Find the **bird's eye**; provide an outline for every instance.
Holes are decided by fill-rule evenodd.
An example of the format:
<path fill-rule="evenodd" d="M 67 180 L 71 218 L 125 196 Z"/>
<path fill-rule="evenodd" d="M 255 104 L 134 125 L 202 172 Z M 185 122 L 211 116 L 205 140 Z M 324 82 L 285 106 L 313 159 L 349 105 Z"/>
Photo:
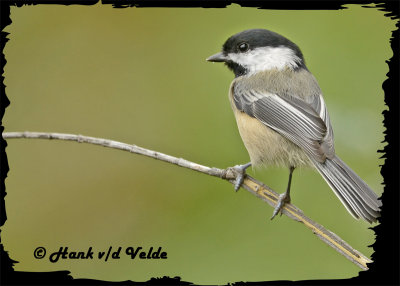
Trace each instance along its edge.
<path fill-rule="evenodd" d="M 243 43 L 238 44 L 238 50 L 241 52 L 245 52 L 249 49 L 249 45 L 247 43 L 243 42 Z"/>

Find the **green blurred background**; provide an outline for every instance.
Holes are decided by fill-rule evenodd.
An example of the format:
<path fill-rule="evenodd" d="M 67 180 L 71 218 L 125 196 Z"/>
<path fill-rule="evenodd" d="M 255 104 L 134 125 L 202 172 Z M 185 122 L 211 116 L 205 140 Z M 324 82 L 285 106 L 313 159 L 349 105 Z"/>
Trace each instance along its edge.
<path fill-rule="evenodd" d="M 210 166 L 223 168 L 248 161 L 248 155 L 239 136 L 227 95 L 233 75 L 224 65 L 207 63 L 204 59 L 220 50 L 224 41 L 234 33 L 250 28 L 267 28 L 286 36 L 301 47 L 307 63 L 323 90 L 335 132 L 337 153 L 380 195 L 383 189 L 379 166 L 384 163 L 377 150 L 384 148 L 383 124 L 384 94 L 381 86 L 389 69 L 385 61 L 393 55 L 388 42 L 396 23 L 377 9 L 351 5 L 339 11 L 298 11 L 260 10 L 232 5 L 225 9 L 163 8 L 142 8 L 114 9 L 110 6 L 81 6 L 37 5 L 11 9 L 12 24 L 5 30 L 10 33 L 6 48 L 5 85 L 11 104 L 6 111 L 4 122 L 7 131 L 30 131 L 61 132 L 101 137 L 134 144 Z M 69 269 L 74 277 L 117 281 L 126 280 L 144 281 L 159 276 L 181 276 L 183 280 L 204 284 L 249 281 L 347 278 L 357 276 L 360 269 L 326 245 L 302 225 L 283 216 L 271 221 L 272 208 L 243 189 L 236 194 L 227 182 L 159 161 L 125 152 L 77 143 L 42 140 L 9 140 L 7 149 L 10 171 L 6 180 L 7 191 L 6 202 L 8 219 L 2 230 L 2 241 L 12 259 L 19 261 L 14 269 L 26 271 L 49 271 Z M 303 168 L 294 172 L 292 201 L 309 216 L 337 234 L 367 256 L 371 256 L 374 234 L 367 222 L 354 220 L 317 172 Z M 35 260 L 33 250 L 43 245 L 49 253 L 67 245 L 71 250 L 86 251 L 92 245 L 96 252 L 119 246 L 161 247 L 169 253 L 166 261 L 131 260 L 124 256 L 119 260 L 66 260 L 51 264 L 47 259 Z M 270 168 L 248 172 L 279 192 L 283 192 L 287 184 L 288 169 Z"/>

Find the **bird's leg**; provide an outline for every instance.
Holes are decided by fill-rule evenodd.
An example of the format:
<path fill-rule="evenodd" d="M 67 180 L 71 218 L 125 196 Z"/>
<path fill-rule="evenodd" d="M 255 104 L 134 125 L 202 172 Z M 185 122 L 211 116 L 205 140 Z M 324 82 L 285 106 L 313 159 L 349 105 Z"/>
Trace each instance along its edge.
<path fill-rule="evenodd" d="M 249 162 L 249 163 L 241 165 L 237 165 L 233 167 L 229 168 L 232 169 L 236 172 L 237 176 L 236 178 L 234 187 L 235 191 L 239 191 L 238 190 L 241 186 L 244 180 L 245 174 L 246 176 L 246 169 L 251 166 L 251 162 Z"/>
<path fill-rule="evenodd" d="M 290 203 L 290 191 L 292 176 L 292 174 L 295 168 L 291 166 L 289 169 L 290 173 L 289 174 L 289 179 L 287 188 L 286 192 L 280 195 L 276 206 L 273 212 L 273 214 L 271 218 L 271 221 L 280 211 L 282 215 L 282 209 L 285 204 L 286 203 Z"/>

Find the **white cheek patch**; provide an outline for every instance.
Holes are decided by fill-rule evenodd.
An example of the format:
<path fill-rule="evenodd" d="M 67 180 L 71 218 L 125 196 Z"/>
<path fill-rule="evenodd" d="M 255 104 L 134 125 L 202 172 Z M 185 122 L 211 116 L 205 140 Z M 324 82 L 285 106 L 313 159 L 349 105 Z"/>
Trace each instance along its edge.
<path fill-rule="evenodd" d="M 249 71 L 249 74 L 253 74 L 262 71 L 266 70 L 275 69 L 281 70 L 287 67 L 292 69 L 297 68 L 301 60 L 298 56 L 295 55 L 292 49 L 286 47 L 280 46 L 282 47 L 262 47 L 243 53 L 232 53 L 228 54 L 229 58 L 233 61 L 237 63 L 242 66 Z"/>

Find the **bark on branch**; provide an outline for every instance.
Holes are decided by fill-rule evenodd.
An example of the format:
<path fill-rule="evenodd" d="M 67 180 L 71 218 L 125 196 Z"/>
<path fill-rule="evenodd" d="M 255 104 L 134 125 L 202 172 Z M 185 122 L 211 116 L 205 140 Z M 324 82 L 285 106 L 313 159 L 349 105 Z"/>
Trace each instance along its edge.
<path fill-rule="evenodd" d="M 201 165 L 187 160 L 137 146 L 111 140 L 80 135 L 57 133 L 31 132 L 6 132 L 2 134 L 4 139 L 20 138 L 43 139 L 52 139 L 74 141 L 81 143 L 88 143 L 102 146 L 126 151 L 147 156 L 159 160 L 163 161 L 213 176 L 221 178 L 228 181 L 233 184 L 235 183 L 236 173 L 231 169 L 222 169 Z M 368 270 L 367 263 L 371 263 L 372 261 L 352 247 L 338 236 L 321 225 L 307 217 L 300 209 L 291 204 L 285 204 L 283 208 L 282 213 L 286 215 L 292 219 L 302 223 L 327 244 L 359 267 L 364 270 Z M 246 175 L 242 186 L 251 193 L 266 202 L 274 208 L 280 195 L 267 186 L 248 175 Z"/>

